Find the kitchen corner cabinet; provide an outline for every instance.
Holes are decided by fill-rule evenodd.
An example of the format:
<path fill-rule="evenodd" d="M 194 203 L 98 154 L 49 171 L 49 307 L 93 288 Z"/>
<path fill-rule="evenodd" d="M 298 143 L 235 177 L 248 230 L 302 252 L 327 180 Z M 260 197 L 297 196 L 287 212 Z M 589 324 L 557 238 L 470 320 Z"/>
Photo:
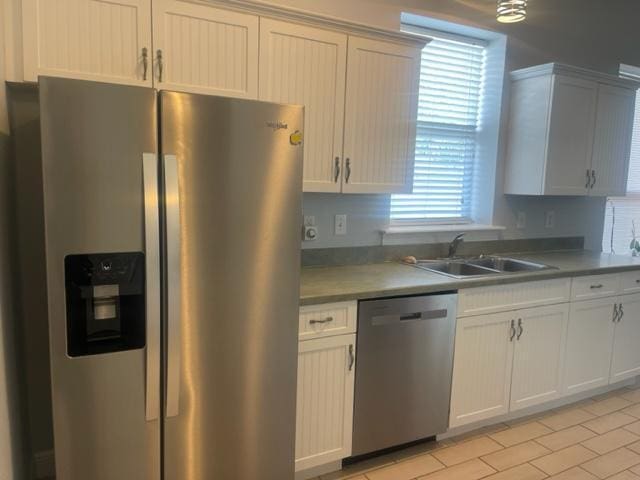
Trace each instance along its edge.
<path fill-rule="evenodd" d="M 352 438 L 356 334 L 351 334 L 303 341 L 299 342 L 297 396 L 295 463 L 296 472 L 340 460 L 350 456 Z"/>
<path fill-rule="evenodd" d="M 340 192 L 341 184 L 345 87 L 347 35 L 318 28 L 263 18 L 260 22 L 260 77 L 259 100 L 305 105 L 304 152 L 304 192 Z"/>
<path fill-rule="evenodd" d="M 151 0 L 93 0 L 22 0 L 23 69 L 25 81 L 37 81 L 38 75 L 46 75 L 133 85 L 152 86 Z"/>
<path fill-rule="evenodd" d="M 558 64 L 549 64 L 512 72 L 512 88 L 505 184 L 505 194 L 539 195 L 612 196 L 625 194 L 628 165 L 633 127 L 636 90 L 640 84 L 633 81 Z"/>
<path fill-rule="evenodd" d="M 194 93 L 254 99 L 258 97 L 258 52 L 259 16 L 216 8 L 210 4 L 193 2 L 182 0 L 153 0 L 154 75 L 156 88 Z"/>
<path fill-rule="evenodd" d="M 450 419 L 450 427 L 464 425 L 542 403 L 560 397 L 561 393 L 564 350 L 569 309 L 567 304 L 548 306 L 462 318 L 458 319 L 456 338 Z"/>

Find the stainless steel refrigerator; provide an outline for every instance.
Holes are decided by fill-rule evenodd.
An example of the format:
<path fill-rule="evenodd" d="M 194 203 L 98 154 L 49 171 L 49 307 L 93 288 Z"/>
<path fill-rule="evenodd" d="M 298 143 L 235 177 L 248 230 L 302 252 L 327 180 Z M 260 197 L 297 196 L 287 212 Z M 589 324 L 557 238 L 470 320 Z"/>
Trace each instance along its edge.
<path fill-rule="evenodd" d="M 23 105 L 39 123 L 33 138 L 40 153 L 34 164 L 31 189 L 41 188 L 56 464 L 57 480 L 293 480 L 294 457 L 302 179 L 302 107 L 66 79 L 40 78 L 36 106 L 20 100 L 11 103 L 14 110 Z"/>

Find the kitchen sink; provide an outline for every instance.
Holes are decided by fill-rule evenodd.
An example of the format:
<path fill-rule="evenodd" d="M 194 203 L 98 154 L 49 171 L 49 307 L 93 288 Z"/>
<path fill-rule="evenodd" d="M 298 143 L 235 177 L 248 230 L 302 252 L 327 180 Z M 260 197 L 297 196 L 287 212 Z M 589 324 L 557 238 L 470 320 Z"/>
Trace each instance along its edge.
<path fill-rule="evenodd" d="M 415 267 L 459 279 L 463 278 L 478 277 L 494 275 L 501 275 L 513 273 L 538 271 L 556 268 L 546 265 L 528 261 L 494 256 L 469 259 L 437 260 L 417 260 L 414 265 Z"/>

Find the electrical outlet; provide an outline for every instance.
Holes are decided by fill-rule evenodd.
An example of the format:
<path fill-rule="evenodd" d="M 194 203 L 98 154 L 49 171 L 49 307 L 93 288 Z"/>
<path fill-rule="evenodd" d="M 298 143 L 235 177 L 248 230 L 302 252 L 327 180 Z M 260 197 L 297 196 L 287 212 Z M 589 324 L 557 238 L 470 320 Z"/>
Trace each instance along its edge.
<path fill-rule="evenodd" d="M 522 211 L 517 212 L 517 217 L 516 228 L 519 229 L 525 229 L 526 227 L 526 213 Z"/>
<path fill-rule="evenodd" d="M 303 236 L 303 240 L 306 241 L 313 241 L 317 239 L 318 234 L 318 230 L 316 226 L 309 226 L 305 225 L 304 227 Z"/>
<path fill-rule="evenodd" d="M 304 226 L 315 226 L 315 216 L 304 216 Z"/>
<path fill-rule="evenodd" d="M 550 229 L 554 228 L 555 224 L 555 212 L 553 211 L 549 211 L 545 213 L 545 228 Z"/>
<path fill-rule="evenodd" d="M 340 215 L 335 215 L 335 235 L 346 235 L 347 231 L 347 215 L 345 214 L 338 214 Z"/>

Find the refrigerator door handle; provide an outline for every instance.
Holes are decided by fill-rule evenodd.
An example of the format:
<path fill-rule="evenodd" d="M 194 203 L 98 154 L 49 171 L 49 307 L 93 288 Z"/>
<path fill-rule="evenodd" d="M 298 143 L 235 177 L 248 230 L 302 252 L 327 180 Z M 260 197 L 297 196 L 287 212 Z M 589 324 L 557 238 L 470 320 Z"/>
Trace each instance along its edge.
<path fill-rule="evenodd" d="M 145 240 L 146 314 L 146 417 L 147 421 L 158 420 L 160 413 L 160 365 L 161 357 L 160 350 L 161 326 L 160 295 L 160 256 L 158 178 L 158 159 L 156 153 L 143 153 L 143 174 L 144 216 Z"/>
<path fill-rule="evenodd" d="M 179 411 L 179 405 L 181 346 L 181 255 L 180 206 L 178 168 L 177 160 L 175 155 L 164 155 L 164 164 L 165 196 L 166 213 L 167 301 L 167 347 L 166 388 L 166 417 L 178 416 Z"/>

